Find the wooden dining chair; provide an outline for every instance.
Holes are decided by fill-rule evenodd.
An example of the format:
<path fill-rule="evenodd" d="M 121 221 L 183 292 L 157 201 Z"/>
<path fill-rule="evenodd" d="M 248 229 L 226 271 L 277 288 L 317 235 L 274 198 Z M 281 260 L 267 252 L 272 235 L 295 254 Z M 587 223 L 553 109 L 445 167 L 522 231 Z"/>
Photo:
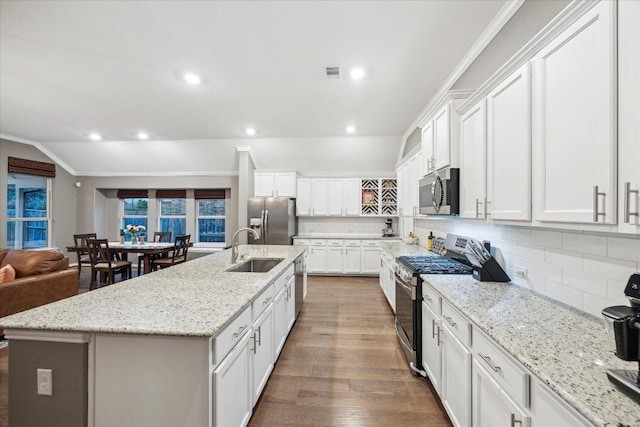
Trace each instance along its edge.
<path fill-rule="evenodd" d="M 108 239 L 87 239 L 89 251 L 89 255 L 91 262 L 91 277 L 90 290 L 94 289 L 97 273 L 103 274 L 107 276 L 107 285 L 114 283 L 114 278 L 115 274 L 121 274 L 121 280 L 132 277 L 132 265 L 131 261 L 118 260 L 111 256 L 108 243 Z"/>
<path fill-rule="evenodd" d="M 164 268 L 186 262 L 188 250 L 190 242 L 190 235 L 184 235 L 180 236 L 177 236 L 173 248 L 168 257 L 164 258 L 157 258 L 151 261 L 151 267 L 152 271 L 156 271 L 159 268 Z"/>
<path fill-rule="evenodd" d="M 98 235 L 95 233 L 88 233 L 84 234 L 75 234 L 73 235 L 76 251 L 78 262 L 78 272 L 80 276 L 82 264 L 91 265 L 87 243 L 87 239 L 95 239 Z"/>
<path fill-rule="evenodd" d="M 155 231 L 153 237 L 153 242 L 171 242 L 172 232 L 159 232 Z M 140 276 L 141 274 L 141 266 L 144 260 L 144 255 L 138 255 L 137 275 Z M 150 260 L 152 260 L 161 257 L 158 255 L 150 255 Z"/>

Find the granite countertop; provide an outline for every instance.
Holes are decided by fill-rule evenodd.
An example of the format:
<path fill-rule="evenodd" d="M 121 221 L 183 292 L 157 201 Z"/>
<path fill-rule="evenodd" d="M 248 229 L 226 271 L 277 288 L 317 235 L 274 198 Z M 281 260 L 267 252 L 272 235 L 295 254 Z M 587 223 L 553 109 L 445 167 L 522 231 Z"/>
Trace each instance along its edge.
<path fill-rule="evenodd" d="M 423 255 L 436 256 L 438 255 L 430 251 L 425 247 L 418 244 L 405 244 L 401 242 L 386 242 L 381 245 L 381 248 L 389 253 L 394 257 L 404 256 L 411 255 Z"/>
<path fill-rule="evenodd" d="M 257 258 L 264 257 L 285 258 L 268 273 L 233 273 L 222 271 L 230 266 L 230 250 L 214 253 L 179 265 L 108 286 L 0 319 L 0 328 L 60 331 L 205 337 L 213 336 L 252 302 L 266 286 L 279 276 L 306 249 L 294 246 L 256 245 L 240 245 L 239 254 Z"/>
<path fill-rule="evenodd" d="M 351 239 L 364 240 L 379 240 L 400 241 L 401 237 L 397 236 L 389 237 L 382 237 L 381 235 L 361 234 L 312 234 L 307 235 L 297 235 L 292 238 L 297 239 L 336 239 L 347 240 Z"/>

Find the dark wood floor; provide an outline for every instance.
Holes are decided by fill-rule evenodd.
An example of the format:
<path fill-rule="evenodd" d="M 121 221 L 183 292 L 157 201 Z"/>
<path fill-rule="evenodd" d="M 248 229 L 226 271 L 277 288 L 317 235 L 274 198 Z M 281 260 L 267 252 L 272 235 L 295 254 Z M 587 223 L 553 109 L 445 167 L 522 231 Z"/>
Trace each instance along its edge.
<path fill-rule="evenodd" d="M 413 426 L 446 427 L 452 426 L 427 381 L 411 374 L 394 334 L 393 316 L 379 287 L 377 278 L 309 277 L 309 289 L 304 308 L 290 335 L 250 422 L 250 426 Z M 0 427 L 8 426 L 8 348 L 0 349 Z M 89 290 L 89 275 L 83 273 L 80 279 L 80 292 Z"/>

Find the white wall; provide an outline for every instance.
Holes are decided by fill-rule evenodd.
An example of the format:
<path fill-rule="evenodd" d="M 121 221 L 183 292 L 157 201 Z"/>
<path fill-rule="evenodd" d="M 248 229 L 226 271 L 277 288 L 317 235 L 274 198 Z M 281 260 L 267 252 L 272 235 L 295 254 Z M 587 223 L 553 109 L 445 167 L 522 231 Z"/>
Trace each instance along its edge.
<path fill-rule="evenodd" d="M 629 305 L 623 293 L 627 281 L 630 275 L 640 270 L 640 236 L 621 236 L 610 234 L 603 234 L 522 227 L 491 225 L 479 222 L 461 220 L 457 218 L 414 219 L 414 232 L 419 236 L 419 244 L 425 245 L 429 232 L 433 231 L 435 236 L 444 237 L 448 232 L 491 241 L 492 246 L 500 249 L 505 259 L 507 271 L 513 282 L 597 316 L 604 307 L 615 305 Z M 516 266 L 527 269 L 528 275 L 527 279 L 516 278 L 514 272 Z"/>

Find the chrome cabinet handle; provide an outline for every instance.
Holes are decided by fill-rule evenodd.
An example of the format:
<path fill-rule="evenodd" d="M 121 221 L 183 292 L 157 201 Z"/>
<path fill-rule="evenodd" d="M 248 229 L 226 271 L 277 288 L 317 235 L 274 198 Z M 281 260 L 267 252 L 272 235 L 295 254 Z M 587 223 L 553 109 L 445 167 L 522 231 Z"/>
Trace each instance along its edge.
<path fill-rule="evenodd" d="M 432 298 L 428 295 L 424 295 L 424 299 L 426 299 L 429 303 L 433 303 L 433 302 Z"/>
<path fill-rule="evenodd" d="M 251 338 L 253 339 L 253 348 L 250 348 L 250 350 L 252 350 L 254 354 L 254 356 L 257 352 L 257 344 L 256 340 L 255 333 L 254 334 Z"/>
<path fill-rule="evenodd" d="M 437 330 L 437 346 L 440 346 L 442 344 L 441 337 L 441 331 L 442 331 L 440 327 L 438 325 Z"/>
<path fill-rule="evenodd" d="M 490 213 L 489 211 L 488 213 L 488 206 L 491 202 L 487 200 L 486 196 L 484 199 L 484 218 L 486 219 Z"/>
<path fill-rule="evenodd" d="M 476 198 L 475 201 L 475 217 L 478 218 L 480 214 L 479 209 L 479 205 L 481 205 L 484 203 L 482 202 L 481 202 L 479 198 Z"/>
<path fill-rule="evenodd" d="M 597 185 L 593 187 L 593 222 L 598 222 L 600 216 L 605 216 L 605 212 L 600 212 L 599 209 L 599 196 L 606 197 L 606 193 L 602 192 L 599 192 L 599 188 Z"/>
<path fill-rule="evenodd" d="M 502 369 L 500 367 L 495 365 L 491 360 L 489 356 L 486 356 L 480 353 L 478 353 L 481 359 L 485 361 L 493 371 L 498 372 Z"/>
<path fill-rule="evenodd" d="M 510 416 L 510 427 L 515 427 L 516 423 L 521 426 L 522 426 L 522 421 L 515 418 L 515 414 L 511 413 Z"/>
<path fill-rule="evenodd" d="M 444 316 L 444 319 L 448 321 L 447 322 L 453 327 L 456 327 L 456 322 L 453 322 L 452 317 L 448 316 Z"/>
<path fill-rule="evenodd" d="M 271 297 L 267 298 L 267 299 L 263 301 L 263 305 L 267 305 L 272 299 L 272 297 Z"/>
<path fill-rule="evenodd" d="M 435 339 L 436 337 L 436 324 L 435 319 L 432 319 L 432 338 Z"/>
<path fill-rule="evenodd" d="M 258 336 L 256 343 L 257 345 L 261 345 L 261 327 L 262 326 L 258 327 L 256 331 Z M 255 337 L 255 332 L 254 335 Z"/>
<path fill-rule="evenodd" d="M 238 331 L 233 334 L 233 337 L 236 338 L 242 334 L 242 332 L 246 329 L 248 325 L 244 325 L 239 328 Z"/>
<path fill-rule="evenodd" d="M 631 186 L 631 182 L 625 182 L 624 187 L 624 223 L 630 223 L 630 217 L 633 216 L 638 217 L 639 215 L 638 210 L 631 212 L 630 208 L 631 194 L 639 195 L 640 194 L 639 190 L 632 190 L 630 186 Z"/>

